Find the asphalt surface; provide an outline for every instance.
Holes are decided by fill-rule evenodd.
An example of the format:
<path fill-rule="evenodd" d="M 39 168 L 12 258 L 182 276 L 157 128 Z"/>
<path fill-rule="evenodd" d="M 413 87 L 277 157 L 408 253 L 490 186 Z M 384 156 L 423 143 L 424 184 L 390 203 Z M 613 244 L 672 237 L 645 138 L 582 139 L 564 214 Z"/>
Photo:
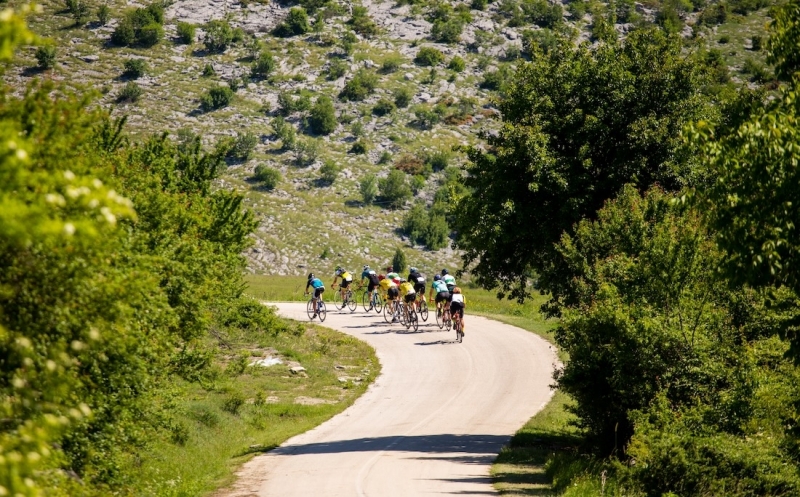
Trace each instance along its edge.
<path fill-rule="evenodd" d="M 554 348 L 537 335 L 503 323 L 467 314 L 464 342 L 455 343 L 455 332 L 439 331 L 432 312 L 416 333 L 398 324 L 388 325 L 380 314 L 365 313 L 360 305 L 355 313 L 333 311 L 331 305 L 324 325 L 356 337 L 374 346 L 383 370 L 372 386 L 351 407 L 316 428 L 292 438 L 278 448 L 252 459 L 237 472 L 237 480 L 231 488 L 217 495 L 230 497 L 277 496 L 285 497 L 362 496 L 496 495 L 489 474 L 492 461 L 514 433 L 551 398 L 552 371 L 557 360 Z M 281 315 L 298 320 L 308 320 L 305 303 L 276 304 Z"/>

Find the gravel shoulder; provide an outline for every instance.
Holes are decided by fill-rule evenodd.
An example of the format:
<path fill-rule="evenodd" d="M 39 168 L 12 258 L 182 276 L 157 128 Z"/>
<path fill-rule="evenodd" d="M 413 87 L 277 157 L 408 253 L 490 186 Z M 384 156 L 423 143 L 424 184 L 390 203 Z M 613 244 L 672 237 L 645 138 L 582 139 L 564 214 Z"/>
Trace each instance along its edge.
<path fill-rule="evenodd" d="M 355 313 L 329 312 L 324 325 L 356 337 L 373 346 L 382 365 L 382 373 L 368 391 L 348 409 L 316 428 L 289 440 L 277 449 L 248 461 L 238 472 L 235 484 L 217 496 L 391 496 L 459 494 L 496 495 L 489 473 L 493 460 L 515 431 L 548 402 L 551 396 L 552 371 L 557 361 L 555 348 L 539 336 L 521 329 L 481 317 L 467 315 L 466 336 L 462 344 L 455 343 L 455 332 L 439 331 L 432 316 L 413 333 L 398 325 L 388 325 L 381 315 L 364 313 L 360 307 Z M 276 304 L 282 316 L 299 320 L 307 319 L 304 303 Z"/>

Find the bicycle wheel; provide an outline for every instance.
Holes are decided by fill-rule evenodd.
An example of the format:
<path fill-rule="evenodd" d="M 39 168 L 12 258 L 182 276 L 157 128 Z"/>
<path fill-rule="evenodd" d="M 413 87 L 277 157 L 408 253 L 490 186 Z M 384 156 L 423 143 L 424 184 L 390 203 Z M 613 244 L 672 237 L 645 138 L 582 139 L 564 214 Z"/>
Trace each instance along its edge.
<path fill-rule="evenodd" d="M 361 300 L 364 311 L 368 313 L 371 308 L 370 295 L 370 292 L 367 290 L 366 289 L 362 295 L 362 299 Z"/>
<path fill-rule="evenodd" d="M 438 306 L 435 308 L 436 320 L 437 325 L 440 329 L 441 330 L 444 326 L 444 322 L 443 315 L 441 311 L 438 307 Z"/>
<path fill-rule="evenodd" d="M 447 331 L 450 331 L 452 327 L 452 318 L 451 314 L 449 310 L 445 310 L 444 312 L 443 310 L 443 315 L 444 325 Z"/>
<path fill-rule="evenodd" d="M 374 301 L 373 306 L 376 312 L 376 313 L 380 313 L 385 303 L 380 293 L 376 293 L 374 297 Z"/>
<path fill-rule="evenodd" d="M 307 313 L 309 317 L 309 319 L 313 320 L 314 316 L 314 307 L 313 300 L 310 299 L 307 304 Z"/>
<path fill-rule="evenodd" d="M 426 322 L 428 317 L 428 309 L 427 302 L 423 300 L 420 304 L 420 308 L 419 313 L 422 318 L 422 320 Z"/>
<path fill-rule="evenodd" d="M 357 307 L 357 304 L 356 299 L 352 292 L 353 291 L 348 290 L 346 295 L 347 299 L 347 305 L 351 313 L 355 311 Z"/>
<path fill-rule="evenodd" d="M 409 317 L 411 321 L 411 325 L 416 333 L 418 330 L 419 325 L 419 321 L 417 313 L 412 308 L 409 315 Z"/>
<path fill-rule="evenodd" d="M 344 307 L 344 303 L 341 300 L 341 298 L 340 291 L 339 291 L 335 289 L 333 291 L 332 301 L 335 310 L 339 310 L 339 309 Z"/>
<path fill-rule="evenodd" d="M 384 318 L 386 322 L 391 324 L 393 316 L 393 305 L 392 301 L 388 301 L 383 308 L 383 312 Z"/>
<path fill-rule="evenodd" d="M 319 309 L 318 313 L 320 320 L 320 322 L 324 322 L 324 321 L 326 317 L 326 307 L 325 303 L 321 300 L 319 302 Z"/>
<path fill-rule="evenodd" d="M 411 326 L 410 311 L 407 305 L 406 305 L 401 312 L 401 322 L 408 330 Z"/>

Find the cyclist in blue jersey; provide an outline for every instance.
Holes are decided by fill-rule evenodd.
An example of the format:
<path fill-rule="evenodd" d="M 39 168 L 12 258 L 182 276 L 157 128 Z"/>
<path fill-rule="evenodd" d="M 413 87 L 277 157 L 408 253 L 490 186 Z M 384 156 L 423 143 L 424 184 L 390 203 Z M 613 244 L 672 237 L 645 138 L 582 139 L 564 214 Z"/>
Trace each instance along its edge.
<path fill-rule="evenodd" d="M 365 265 L 361 274 L 361 283 L 360 287 L 363 286 L 365 280 L 369 281 L 368 282 L 368 292 L 372 295 L 379 284 L 379 279 L 377 273 L 373 270 L 367 265 Z M 370 310 L 373 306 L 373 296 L 370 299 Z"/>
<path fill-rule="evenodd" d="M 454 277 L 450 275 L 447 269 L 441 269 L 441 277 L 448 289 L 448 292 L 452 294 L 454 289 L 456 286 L 456 281 Z"/>
<path fill-rule="evenodd" d="M 325 290 L 323 282 L 319 279 L 315 277 L 313 273 L 308 274 L 307 284 L 305 290 L 305 295 L 308 295 L 309 291 L 309 287 L 313 287 L 314 293 L 312 303 L 314 309 L 314 313 L 312 319 L 317 316 L 318 302 L 322 294 Z"/>
<path fill-rule="evenodd" d="M 433 297 L 434 292 L 436 292 L 435 301 L 437 311 L 437 315 L 441 315 L 442 310 L 442 306 L 446 306 L 449 304 L 450 294 L 446 284 L 438 274 L 434 276 L 434 281 L 431 287 L 429 299 Z"/>

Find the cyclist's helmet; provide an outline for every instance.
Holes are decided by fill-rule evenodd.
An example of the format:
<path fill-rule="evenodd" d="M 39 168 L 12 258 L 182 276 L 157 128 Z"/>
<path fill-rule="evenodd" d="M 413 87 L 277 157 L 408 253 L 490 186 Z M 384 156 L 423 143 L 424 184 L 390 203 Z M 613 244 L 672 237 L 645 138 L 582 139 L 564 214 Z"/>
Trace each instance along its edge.
<path fill-rule="evenodd" d="M 453 293 L 458 294 L 462 293 L 461 292 L 461 291 L 460 287 L 456 287 L 453 289 Z"/>
<path fill-rule="evenodd" d="M 342 267 L 338 265 L 337 265 L 335 270 L 336 272 L 340 272 L 342 271 Z"/>
<path fill-rule="evenodd" d="M 441 276 L 439 274 L 435 274 L 434 277 L 434 281 L 438 281 L 441 280 Z"/>
<path fill-rule="evenodd" d="M 314 274 L 313 273 L 309 273 L 308 278 L 308 280 L 312 280 L 314 278 Z"/>
<path fill-rule="evenodd" d="M 386 270 L 388 271 L 386 272 L 392 272 L 393 270 L 393 266 L 387 266 Z"/>
<path fill-rule="evenodd" d="M 385 275 L 382 274 L 378 275 L 379 282 L 380 281 L 381 281 L 385 279 Z"/>
<path fill-rule="evenodd" d="M 442 269 L 441 271 L 441 275 L 443 276 L 448 274 L 448 270 L 446 269 Z"/>
<path fill-rule="evenodd" d="M 363 270 L 364 271 L 369 271 L 370 269 L 370 267 L 368 265 L 364 265 Z"/>
<path fill-rule="evenodd" d="M 415 267 L 410 267 L 409 271 L 412 273 L 418 272 L 418 269 Z"/>

